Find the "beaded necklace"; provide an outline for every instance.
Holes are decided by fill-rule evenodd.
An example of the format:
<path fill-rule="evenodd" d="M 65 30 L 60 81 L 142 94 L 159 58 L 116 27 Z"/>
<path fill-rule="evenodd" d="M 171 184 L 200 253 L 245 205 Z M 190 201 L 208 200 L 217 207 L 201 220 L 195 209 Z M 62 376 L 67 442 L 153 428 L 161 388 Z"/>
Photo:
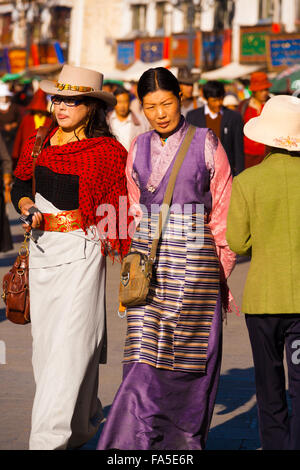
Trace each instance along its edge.
<path fill-rule="evenodd" d="M 71 137 L 65 139 L 66 134 L 67 136 L 71 133 L 67 132 L 64 132 L 62 128 L 60 126 L 54 136 L 54 140 L 58 146 L 64 145 L 72 141 L 76 141 L 85 139 L 86 137 L 84 133 L 85 126 L 82 126 L 77 129 L 73 131 Z"/>

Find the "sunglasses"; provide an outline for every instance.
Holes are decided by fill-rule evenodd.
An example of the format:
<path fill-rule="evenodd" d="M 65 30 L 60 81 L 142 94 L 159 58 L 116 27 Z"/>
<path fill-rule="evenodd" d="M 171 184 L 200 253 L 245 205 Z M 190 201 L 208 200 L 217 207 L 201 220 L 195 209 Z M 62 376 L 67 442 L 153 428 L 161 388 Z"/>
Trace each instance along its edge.
<path fill-rule="evenodd" d="M 71 98 L 63 96 L 51 96 L 51 100 L 52 104 L 56 105 L 60 105 L 63 102 L 66 106 L 71 107 L 75 107 L 79 105 L 84 103 L 84 100 L 81 99 Z"/>

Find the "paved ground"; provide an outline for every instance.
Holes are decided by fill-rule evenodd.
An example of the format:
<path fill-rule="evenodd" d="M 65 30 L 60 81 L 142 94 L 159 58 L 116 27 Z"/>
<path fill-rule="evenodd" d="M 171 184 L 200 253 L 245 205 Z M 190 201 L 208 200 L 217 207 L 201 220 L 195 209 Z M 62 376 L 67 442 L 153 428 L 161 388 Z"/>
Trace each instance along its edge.
<path fill-rule="evenodd" d="M 257 421 L 253 365 L 250 348 L 243 315 L 237 316 L 234 312 L 228 315 L 227 325 L 224 324 L 223 360 L 220 384 L 211 428 L 207 446 L 209 450 L 237 450 L 244 449 L 251 450 L 260 448 L 257 427 Z M 23 326 L 15 325 L 5 320 L 4 306 L 0 298 L 0 450 L 8 449 L 12 450 L 27 449 L 30 429 L 30 417 L 34 391 L 34 384 L 31 366 L 31 334 L 30 325 Z M 100 367 L 100 377 L 99 396 L 107 412 L 118 388 L 121 378 L 121 361 L 127 320 L 117 317 L 117 298 L 119 275 L 119 266 L 108 263 L 107 299 L 108 315 L 108 364 Z M 16 211 L 10 206 L 9 211 L 14 242 L 14 251 L 0 255 L 0 279 L 14 261 L 18 247 L 22 239 L 22 232 L 18 223 Z M 237 264 L 229 283 L 237 304 L 241 306 L 241 296 L 249 264 L 246 262 Z M 97 437 L 84 447 L 84 449 L 95 449 Z"/>

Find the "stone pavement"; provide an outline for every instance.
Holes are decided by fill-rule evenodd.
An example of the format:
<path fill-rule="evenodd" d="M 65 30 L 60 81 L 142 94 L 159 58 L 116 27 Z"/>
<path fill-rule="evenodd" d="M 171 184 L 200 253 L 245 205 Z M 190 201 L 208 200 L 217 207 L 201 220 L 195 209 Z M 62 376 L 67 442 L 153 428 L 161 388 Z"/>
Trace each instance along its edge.
<path fill-rule="evenodd" d="M 253 362 L 243 314 L 238 315 L 234 312 L 228 315 L 227 325 L 224 323 L 223 346 L 223 359 L 220 384 L 207 445 L 207 450 L 252 450 L 260 447 L 258 434 Z M 5 319 L 4 303 L 0 300 L 0 450 L 19 450 L 28 449 L 31 410 L 34 393 L 34 383 L 31 365 L 31 333 L 30 326 L 14 325 Z M 119 277 L 119 265 L 108 262 L 107 297 L 108 346 L 108 363 L 99 367 L 99 395 L 107 413 L 120 383 L 122 372 L 121 362 L 126 328 L 126 319 L 120 319 L 117 314 L 117 297 Z M 7 253 L 0 253 L 0 278 L 2 287 L 2 277 L 14 260 L 22 238 L 22 230 L 18 222 L 18 216 L 10 205 L 9 212 L 14 242 L 14 250 Z M 241 305 L 242 292 L 249 265 L 248 261 L 237 264 L 229 283 L 237 305 Z M 98 435 L 81 449 L 94 449 L 101 429 Z"/>

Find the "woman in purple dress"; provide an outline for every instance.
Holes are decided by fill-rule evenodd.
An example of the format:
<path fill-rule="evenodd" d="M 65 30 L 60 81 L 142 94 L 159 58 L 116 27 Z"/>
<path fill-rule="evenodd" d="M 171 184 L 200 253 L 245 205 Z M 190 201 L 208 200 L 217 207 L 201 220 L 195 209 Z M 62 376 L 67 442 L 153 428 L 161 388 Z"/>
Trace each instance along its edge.
<path fill-rule="evenodd" d="M 222 341 L 222 305 L 227 309 L 229 296 L 226 281 L 235 264 L 235 256 L 229 249 L 225 238 L 227 213 L 232 181 L 228 160 L 220 141 L 210 129 L 197 128 L 176 180 L 169 218 L 159 244 L 150 291 L 145 305 L 127 309 L 128 327 L 125 347 L 123 379 L 115 398 L 98 444 L 98 449 L 151 450 L 158 449 L 191 450 L 204 449 L 212 416 L 220 372 Z M 132 249 L 149 254 L 158 214 L 176 155 L 189 126 L 180 112 L 180 88 L 177 80 L 171 72 L 163 68 L 150 69 L 141 76 L 138 86 L 138 93 L 145 114 L 153 130 L 139 136 L 133 141 L 128 158 L 126 171 L 130 203 L 139 209 L 136 213 L 137 229 L 132 241 Z"/>

